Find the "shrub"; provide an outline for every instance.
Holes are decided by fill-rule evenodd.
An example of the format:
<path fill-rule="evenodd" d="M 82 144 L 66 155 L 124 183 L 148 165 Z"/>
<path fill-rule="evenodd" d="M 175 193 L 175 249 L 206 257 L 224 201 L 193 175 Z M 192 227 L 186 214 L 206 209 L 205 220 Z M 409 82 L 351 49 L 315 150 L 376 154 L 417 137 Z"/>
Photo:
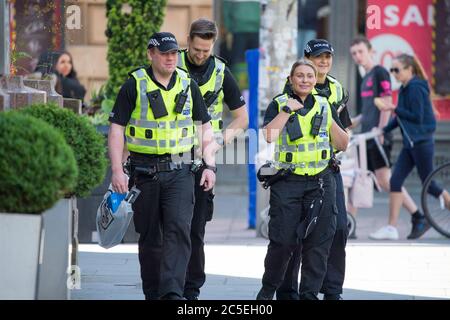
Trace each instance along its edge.
<path fill-rule="evenodd" d="M 62 198 L 64 194 L 73 190 L 76 184 L 78 171 L 74 154 L 59 131 L 43 121 L 32 117 L 14 112 L 1 112 L 0 118 L 0 212 L 33 213 L 40 213 L 52 207 L 58 199 Z"/>
<path fill-rule="evenodd" d="M 67 142 L 72 148 L 77 162 L 79 173 L 78 179 L 74 194 L 79 197 L 83 197 L 89 195 L 93 188 L 102 183 L 105 176 L 107 165 L 107 161 L 105 155 L 106 150 L 104 137 L 96 131 L 95 127 L 91 125 L 85 117 L 78 116 L 70 110 L 61 108 L 53 104 L 37 104 L 20 110 L 20 112 L 36 117 L 45 121 L 61 131 Z"/>
<path fill-rule="evenodd" d="M 107 57 L 109 65 L 109 77 L 106 90 L 107 97 L 114 100 L 120 87 L 128 77 L 128 72 L 137 67 L 148 64 L 146 53 L 147 49 L 147 43 L 150 37 L 154 32 L 158 31 L 163 22 L 164 14 L 164 10 L 167 0 L 107 0 L 106 3 L 108 20 L 107 25 L 106 35 L 108 39 L 108 48 Z M 132 10 L 126 10 L 127 7 Z"/>

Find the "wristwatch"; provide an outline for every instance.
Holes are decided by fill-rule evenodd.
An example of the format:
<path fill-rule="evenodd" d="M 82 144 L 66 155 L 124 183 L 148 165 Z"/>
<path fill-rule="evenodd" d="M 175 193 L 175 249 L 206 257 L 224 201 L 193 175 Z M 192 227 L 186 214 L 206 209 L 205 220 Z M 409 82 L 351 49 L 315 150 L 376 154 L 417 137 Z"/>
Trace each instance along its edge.
<path fill-rule="evenodd" d="M 282 107 L 282 111 L 286 112 L 286 113 L 290 114 L 292 113 L 292 109 L 288 106 L 286 105 Z"/>
<path fill-rule="evenodd" d="M 208 165 L 205 163 L 203 165 L 204 169 L 208 169 L 214 172 L 215 173 L 217 172 L 217 168 L 216 166 L 212 166 Z"/>

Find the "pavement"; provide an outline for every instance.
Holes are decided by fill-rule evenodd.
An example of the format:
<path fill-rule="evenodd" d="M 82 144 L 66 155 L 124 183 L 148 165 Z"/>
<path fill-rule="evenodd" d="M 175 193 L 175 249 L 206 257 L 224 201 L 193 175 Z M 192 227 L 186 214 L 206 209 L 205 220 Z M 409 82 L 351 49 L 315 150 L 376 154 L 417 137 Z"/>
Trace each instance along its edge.
<path fill-rule="evenodd" d="M 376 193 L 373 208 L 360 210 L 357 219 L 357 239 L 347 241 L 347 265 L 343 296 L 344 300 L 421 300 L 450 299 L 450 239 L 445 238 L 433 230 L 429 230 L 423 237 L 417 240 L 405 240 L 410 230 L 410 216 L 402 209 L 398 227 L 401 240 L 395 241 L 377 241 L 369 240 L 368 235 L 387 222 L 388 210 L 388 195 Z M 269 240 L 256 236 L 256 231 L 248 228 L 247 221 L 248 199 L 246 185 L 220 185 L 216 186 L 215 213 L 213 220 L 208 223 L 205 237 L 206 269 L 207 277 L 200 296 L 200 300 L 254 300 L 261 286 L 261 280 L 264 270 L 264 260 Z M 103 249 L 95 244 L 81 244 L 79 248 L 79 265 L 81 272 L 81 288 L 71 290 L 71 300 L 143 300 L 136 244 L 122 244 L 107 250 Z M 413 198 L 420 204 L 417 190 L 412 192 Z"/>

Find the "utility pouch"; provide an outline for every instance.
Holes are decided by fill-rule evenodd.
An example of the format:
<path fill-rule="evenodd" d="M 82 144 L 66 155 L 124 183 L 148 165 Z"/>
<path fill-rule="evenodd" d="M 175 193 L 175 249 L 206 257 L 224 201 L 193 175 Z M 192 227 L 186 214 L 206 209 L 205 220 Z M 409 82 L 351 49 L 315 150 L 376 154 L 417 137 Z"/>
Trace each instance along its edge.
<path fill-rule="evenodd" d="M 294 141 L 303 137 L 299 121 L 297 120 L 297 116 L 295 115 L 291 115 L 286 125 L 287 132 L 291 141 Z"/>
<path fill-rule="evenodd" d="M 213 91 L 208 91 L 204 94 L 203 98 L 206 106 L 208 108 L 217 100 L 219 93 L 217 93 Z"/>
<path fill-rule="evenodd" d="M 280 169 L 274 174 L 270 176 L 267 176 L 265 180 L 262 185 L 264 189 L 267 189 L 274 184 L 279 181 L 286 178 L 292 171 L 291 169 Z"/>
<path fill-rule="evenodd" d="M 185 104 L 187 100 L 188 96 L 189 84 L 184 91 L 182 91 L 176 95 L 175 100 L 175 107 L 174 111 L 179 114 L 181 114 L 183 110 Z"/>
<path fill-rule="evenodd" d="M 263 183 L 272 176 L 276 174 L 279 171 L 270 163 L 266 163 L 260 167 L 257 173 L 257 177 L 260 182 Z"/>
<path fill-rule="evenodd" d="M 161 93 L 159 89 L 146 93 L 152 111 L 155 119 L 157 119 L 168 115 L 168 113 L 163 99 Z"/>

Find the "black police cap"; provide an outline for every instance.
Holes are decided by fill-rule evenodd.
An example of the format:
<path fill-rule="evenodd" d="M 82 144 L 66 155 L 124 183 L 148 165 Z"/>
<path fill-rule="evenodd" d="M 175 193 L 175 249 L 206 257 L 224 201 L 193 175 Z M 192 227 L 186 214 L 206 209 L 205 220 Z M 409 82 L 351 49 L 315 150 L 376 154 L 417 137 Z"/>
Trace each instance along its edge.
<path fill-rule="evenodd" d="M 322 39 L 313 39 L 308 42 L 305 47 L 304 51 L 304 55 L 307 56 L 317 56 L 321 54 L 322 53 L 327 52 L 333 54 L 334 54 L 334 50 L 330 43 L 326 40 Z"/>
<path fill-rule="evenodd" d="M 160 51 L 163 52 L 174 51 L 179 49 L 179 47 L 177 41 L 175 37 L 172 33 L 166 32 L 155 32 L 150 38 L 148 44 L 148 49 L 152 48 L 156 48 Z"/>

